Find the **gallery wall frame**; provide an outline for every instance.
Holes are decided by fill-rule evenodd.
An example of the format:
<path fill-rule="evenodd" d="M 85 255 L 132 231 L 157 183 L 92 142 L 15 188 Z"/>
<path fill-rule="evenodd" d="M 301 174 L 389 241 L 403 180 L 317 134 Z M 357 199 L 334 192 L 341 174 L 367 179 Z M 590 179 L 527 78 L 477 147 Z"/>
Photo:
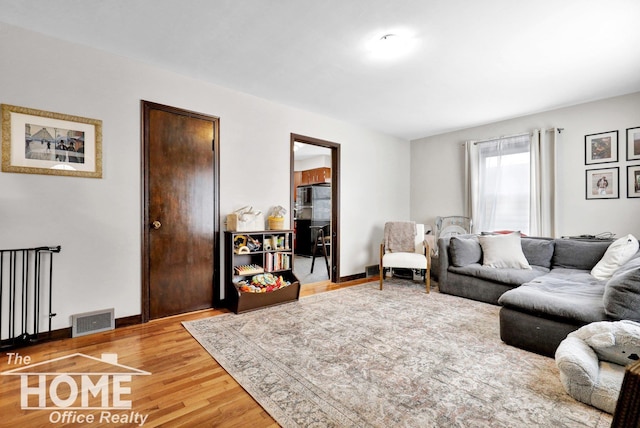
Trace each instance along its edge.
<path fill-rule="evenodd" d="M 586 199 L 619 199 L 619 167 L 611 167 L 609 168 L 586 169 Z"/>
<path fill-rule="evenodd" d="M 633 128 L 627 128 L 626 131 L 627 147 L 626 151 L 627 157 L 625 158 L 629 161 L 636 160 L 640 160 L 640 127 L 635 127 Z"/>
<path fill-rule="evenodd" d="M 585 135 L 585 165 L 618 162 L 618 130 Z"/>
<path fill-rule="evenodd" d="M 102 120 L 88 118 L 5 104 L 1 105 L 2 122 L 2 172 L 9 172 L 95 178 L 102 178 Z"/>
<path fill-rule="evenodd" d="M 640 165 L 635 165 L 631 166 L 627 166 L 627 198 L 640 198 Z"/>

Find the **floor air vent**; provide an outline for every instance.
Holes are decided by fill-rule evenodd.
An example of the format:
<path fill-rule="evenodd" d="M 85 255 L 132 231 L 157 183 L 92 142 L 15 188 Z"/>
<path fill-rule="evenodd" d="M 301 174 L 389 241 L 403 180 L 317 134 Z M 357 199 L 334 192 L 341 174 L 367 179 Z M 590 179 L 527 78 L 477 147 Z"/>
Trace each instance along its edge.
<path fill-rule="evenodd" d="M 115 328 L 114 309 L 108 309 L 72 315 L 72 337 L 76 337 L 114 329 Z"/>
<path fill-rule="evenodd" d="M 379 275 L 379 265 L 373 265 L 369 266 L 366 266 L 365 269 L 365 275 L 366 277 L 370 277 Z"/>

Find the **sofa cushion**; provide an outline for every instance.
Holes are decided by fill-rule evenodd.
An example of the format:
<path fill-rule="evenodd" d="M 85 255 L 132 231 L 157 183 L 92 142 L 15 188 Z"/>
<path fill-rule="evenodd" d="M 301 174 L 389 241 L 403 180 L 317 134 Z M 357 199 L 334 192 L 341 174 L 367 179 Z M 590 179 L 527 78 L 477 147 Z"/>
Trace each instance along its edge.
<path fill-rule="evenodd" d="M 607 249 L 603 257 L 594 267 L 591 271 L 592 275 L 599 279 L 609 279 L 617 269 L 628 261 L 638 251 L 639 245 L 638 241 L 633 235 L 629 234 L 614 241 Z"/>
<path fill-rule="evenodd" d="M 619 268 L 608 281 L 605 288 L 603 299 L 604 306 L 606 314 L 615 319 L 626 319 L 640 321 L 640 251 L 633 258 Z"/>
<path fill-rule="evenodd" d="M 501 235 L 482 235 L 478 237 L 482 249 L 483 257 L 482 265 L 490 267 L 499 268 L 532 269 L 524 255 L 521 244 L 521 234 L 517 232 Z"/>
<path fill-rule="evenodd" d="M 553 239 L 523 237 L 521 240 L 522 249 L 525 256 L 530 265 L 535 265 L 547 268 L 550 268 L 555 246 Z"/>
<path fill-rule="evenodd" d="M 497 269 L 476 263 L 461 267 L 450 266 L 449 271 L 458 274 L 480 278 L 486 280 L 500 283 L 508 285 L 517 286 L 530 281 L 549 272 L 549 269 L 538 266 L 532 266 L 532 269 L 525 269 L 509 268 Z"/>
<path fill-rule="evenodd" d="M 606 281 L 600 280 L 590 275 L 589 271 L 572 269 L 556 268 L 547 274 L 506 292 L 499 299 L 499 304 L 511 308 L 537 314 L 543 317 L 548 316 L 572 319 L 584 323 L 606 320 L 607 318 L 604 310 L 603 297 Z"/>
<path fill-rule="evenodd" d="M 482 257 L 482 250 L 476 236 L 465 238 L 454 236 L 450 238 L 449 248 L 452 266 L 463 267 L 475 263 L 479 263 Z"/>
<path fill-rule="evenodd" d="M 591 241 L 571 239 L 556 239 L 555 242 L 554 254 L 552 260 L 552 268 L 558 268 L 577 269 L 590 271 L 598 262 L 602 257 L 611 243 L 611 240 L 595 241 Z"/>

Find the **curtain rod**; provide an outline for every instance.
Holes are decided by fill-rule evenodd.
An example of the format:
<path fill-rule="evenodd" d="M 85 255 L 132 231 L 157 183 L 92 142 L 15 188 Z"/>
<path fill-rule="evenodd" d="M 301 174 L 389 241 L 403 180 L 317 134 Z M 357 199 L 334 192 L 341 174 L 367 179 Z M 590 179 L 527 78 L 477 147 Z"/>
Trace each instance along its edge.
<path fill-rule="evenodd" d="M 480 144 L 481 144 L 498 140 L 503 139 L 517 137 L 527 135 L 531 135 L 531 133 L 527 132 L 523 133 L 515 134 L 494 137 L 488 139 L 473 141 L 473 145 Z M 549 128 L 544 130 L 546 131 L 544 132 L 552 132 L 556 130 L 557 129 L 559 134 L 560 133 L 565 129 L 563 128 Z"/>
<path fill-rule="evenodd" d="M 482 140 L 479 140 L 473 141 L 473 145 L 486 143 L 490 142 L 503 139 L 517 137 L 527 135 L 531 135 L 529 134 L 531 133 L 527 132 L 525 133 L 513 134 L 509 135 L 505 135 Z"/>

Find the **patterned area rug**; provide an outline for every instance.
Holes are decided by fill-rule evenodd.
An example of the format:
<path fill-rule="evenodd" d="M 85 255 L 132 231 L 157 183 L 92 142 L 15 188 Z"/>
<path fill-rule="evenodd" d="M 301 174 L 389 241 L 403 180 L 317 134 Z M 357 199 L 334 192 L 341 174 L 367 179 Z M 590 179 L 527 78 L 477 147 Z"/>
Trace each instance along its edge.
<path fill-rule="evenodd" d="M 426 294 L 421 284 L 395 279 L 385 283 L 384 291 L 380 291 L 376 282 L 305 297 L 296 302 L 238 315 L 229 314 L 183 323 L 190 333 L 262 406 L 282 427 L 609 427 L 612 416 L 573 400 L 563 389 L 554 360 L 502 344 L 499 335 L 498 307 L 436 292 Z"/>

